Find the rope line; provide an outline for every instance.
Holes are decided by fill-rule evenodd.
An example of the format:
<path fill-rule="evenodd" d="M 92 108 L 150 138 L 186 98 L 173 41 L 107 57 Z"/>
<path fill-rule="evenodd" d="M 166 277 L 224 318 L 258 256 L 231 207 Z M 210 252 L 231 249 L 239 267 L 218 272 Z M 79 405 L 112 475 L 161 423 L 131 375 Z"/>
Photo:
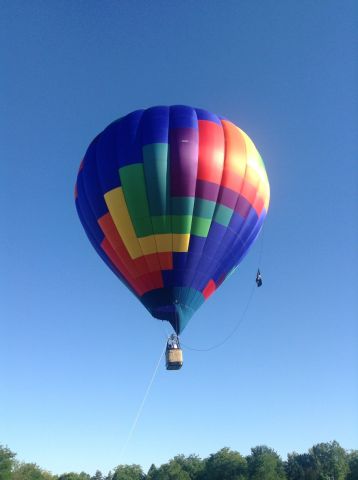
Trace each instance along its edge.
<path fill-rule="evenodd" d="M 218 348 L 226 343 L 236 332 L 242 324 L 245 318 L 247 312 L 252 300 L 256 290 L 256 284 L 253 284 L 248 300 L 244 309 L 238 321 L 230 333 L 221 341 L 217 343 L 210 347 L 202 348 L 197 348 L 191 347 L 181 342 L 181 345 L 187 349 L 193 351 L 203 352 L 207 352 Z"/>
<path fill-rule="evenodd" d="M 166 349 L 166 344 L 156 365 L 150 381 L 148 385 L 141 403 L 139 407 L 136 415 L 127 437 L 120 452 L 119 457 L 121 460 L 127 448 L 129 442 L 134 432 L 148 396 L 153 383 L 163 356 Z"/>

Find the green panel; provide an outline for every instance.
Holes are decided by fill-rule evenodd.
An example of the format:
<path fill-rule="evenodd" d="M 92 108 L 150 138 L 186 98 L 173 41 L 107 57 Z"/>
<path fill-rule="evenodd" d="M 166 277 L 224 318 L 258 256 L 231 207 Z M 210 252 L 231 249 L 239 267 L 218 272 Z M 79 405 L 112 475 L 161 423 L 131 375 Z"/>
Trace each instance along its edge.
<path fill-rule="evenodd" d="M 173 215 L 172 218 L 172 231 L 173 233 L 182 234 L 187 234 L 191 232 L 192 216 L 188 215 Z"/>
<path fill-rule="evenodd" d="M 209 218 L 211 219 L 214 213 L 215 208 L 216 206 L 216 202 L 198 198 L 196 198 L 195 201 L 194 209 L 194 213 L 193 214 L 198 217 Z"/>
<path fill-rule="evenodd" d="M 153 229 L 152 222 L 150 217 L 144 217 L 140 218 L 136 217 L 131 217 L 132 221 L 137 237 L 142 237 L 150 235 L 154 234 L 153 233 Z"/>
<path fill-rule="evenodd" d="M 168 144 L 164 143 L 157 143 L 144 146 L 143 149 L 143 158 L 144 170 L 148 200 L 151 215 L 165 215 L 169 213 L 169 189 L 170 185 L 169 176 Z"/>
<path fill-rule="evenodd" d="M 194 206 L 195 198 L 193 197 L 172 197 L 171 200 L 171 213 L 174 215 L 192 215 Z"/>
<path fill-rule="evenodd" d="M 155 234 L 161 234 L 172 233 L 172 227 L 171 216 L 155 216 L 151 218 L 152 222 L 153 230 Z"/>
<path fill-rule="evenodd" d="M 127 207 L 137 236 L 144 236 L 151 235 L 153 232 L 149 211 L 147 198 L 143 164 L 141 163 L 126 166 L 119 169 L 119 173 Z"/>
<path fill-rule="evenodd" d="M 233 210 L 221 204 L 217 204 L 217 207 L 214 215 L 213 220 L 220 224 L 227 227 L 231 219 L 233 212 Z"/>
<path fill-rule="evenodd" d="M 210 219 L 198 217 L 193 217 L 193 219 L 191 229 L 191 234 L 203 237 L 207 237 L 209 229 L 210 229 L 211 221 L 211 217 Z"/>

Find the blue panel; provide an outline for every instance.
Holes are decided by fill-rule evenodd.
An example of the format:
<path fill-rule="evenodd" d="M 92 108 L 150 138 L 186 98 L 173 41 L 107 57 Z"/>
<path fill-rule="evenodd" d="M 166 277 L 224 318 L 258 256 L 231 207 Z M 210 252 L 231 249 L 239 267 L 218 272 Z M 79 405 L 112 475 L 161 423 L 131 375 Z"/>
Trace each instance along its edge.
<path fill-rule="evenodd" d="M 76 202 L 81 212 L 81 218 L 85 223 L 84 227 L 90 231 L 91 237 L 95 240 L 98 245 L 100 245 L 104 238 L 104 235 L 98 224 L 93 210 L 87 196 L 83 183 L 83 177 L 81 171 L 77 179 L 77 186 L 78 196 Z"/>
<path fill-rule="evenodd" d="M 158 106 L 150 108 L 144 111 L 141 121 L 141 139 L 142 145 L 157 143 L 168 143 L 169 133 L 169 107 Z"/>
<path fill-rule="evenodd" d="M 197 129 L 198 127 L 196 112 L 193 108 L 186 106 L 182 106 L 179 105 L 175 106 L 170 106 L 170 129 L 181 128 L 192 128 Z"/>
<path fill-rule="evenodd" d="M 204 237 L 200 237 L 195 235 L 191 235 L 190 239 L 189 248 L 189 253 L 198 253 L 202 252 L 206 242 L 206 238 Z"/>
<path fill-rule="evenodd" d="M 232 216 L 228 227 L 235 232 L 238 233 L 241 229 L 246 219 L 236 212 L 234 212 Z"/>
<path fill-rule="evenodd" d="M 184 269 L 187 261 L 188 253 L 184 252 L 174 252 L 173 255 L 173 268 L 174 270 L 179 269 Z"/>
<path fill-rule="evenodd" d="M 84 158 L 83 168 L 79 171 L 78 177 L 83 183 L 83 187 L 89 204 L 94 213 L 96 220 L 98 219 L 108 212 L 108 209 L 105 202 L 99 182 L 98 178 L 96 162 L 96 142 L 91 144 Z"/>
<path fill-rule="evenodd" d="M 196 108 L 195 110 L 197 115 L 198 120 L 206 120 L 211 121 L 217 124 L 221 125 L 220 118 L 216 115 L 209 112 L 203 109 Z"/>

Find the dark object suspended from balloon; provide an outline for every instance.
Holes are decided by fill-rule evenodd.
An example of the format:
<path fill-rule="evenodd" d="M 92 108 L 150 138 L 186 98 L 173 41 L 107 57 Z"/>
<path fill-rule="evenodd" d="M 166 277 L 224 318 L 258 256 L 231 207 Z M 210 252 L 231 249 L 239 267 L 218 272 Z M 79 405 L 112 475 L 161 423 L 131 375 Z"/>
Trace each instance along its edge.
<path fill-rule="evenodd" d="M 92 141 L 81 164 L 76 185 L 76 206 L 80 219 L 90 241 L 103 260 L 128 288 L 137 296 L 153 317 L 170 322 L 177 334 L 181 333 L 194 313 L 201 305 L 237 267 L 260 232 L 269 204 L 269 184 L 263 162 L 253 143 L 245 133 L 231 122 L 207 111 L 186 106 L 159 107 L 133 112 L 112 123 Z"/>

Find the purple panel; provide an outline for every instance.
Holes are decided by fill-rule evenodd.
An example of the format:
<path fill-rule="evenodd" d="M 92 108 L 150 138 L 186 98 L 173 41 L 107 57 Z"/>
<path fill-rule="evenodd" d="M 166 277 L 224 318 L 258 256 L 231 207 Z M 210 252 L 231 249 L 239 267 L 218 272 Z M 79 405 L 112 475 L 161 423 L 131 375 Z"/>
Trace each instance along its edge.
<path fill-rule="evenodd" d="M 195 192 L 198 163 L 198 130 L 191 128 L 170 129 L 170 167 L 171 189 L 171 196 L 195 196 Z"/>
<path fill-rule="evenodd" d="M 243 197 L 244 196 L 239 196 L 237 203 L 235 207 L 235 211 L 241 215 L 241 217 L 242 217 L 246 218 L 249 214 L 252 207 L 248 200 Z"/>
<path fill-rule="evenodd" d="M 238 195 L 238 193 L 233 191 L 233 190 L 223 187 L 221 187 L 218 198 L 217 203 L 219 203 L 224 205 L 232 209 L 234 209 L 237 201 Z"/>
<path fill-rule="evenodd" d="M 210 182 L 201 180 L 197 180 L 196 187 L 195 197 L 216 202 L 217 202 L 218 195 L 220 187 L 220 185 Z"/>

